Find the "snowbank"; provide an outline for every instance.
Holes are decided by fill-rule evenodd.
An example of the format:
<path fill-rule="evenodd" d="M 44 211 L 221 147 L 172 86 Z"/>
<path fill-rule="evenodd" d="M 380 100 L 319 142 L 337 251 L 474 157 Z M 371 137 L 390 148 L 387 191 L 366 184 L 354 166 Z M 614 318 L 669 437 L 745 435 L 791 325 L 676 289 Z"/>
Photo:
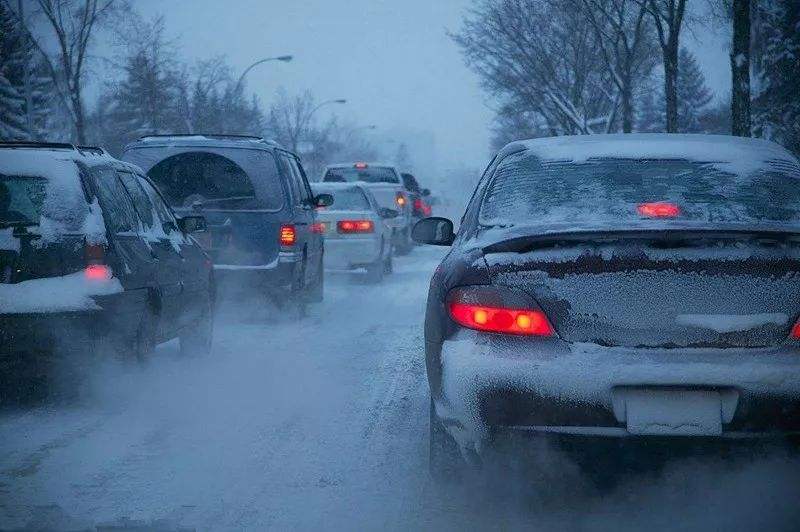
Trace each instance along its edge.
<path fill-rule="evenodd" d="M 122 286 L 116 278 L 105 280 L 90 280 L 85 277 L 83 271 L 65 276 L 30 280 L 14 284 L 0 284 L 0 313 L 30 313 L 93 310 L 100 308 L 92 298 L 94 296 L 108 295 L 122 291 Z"/>

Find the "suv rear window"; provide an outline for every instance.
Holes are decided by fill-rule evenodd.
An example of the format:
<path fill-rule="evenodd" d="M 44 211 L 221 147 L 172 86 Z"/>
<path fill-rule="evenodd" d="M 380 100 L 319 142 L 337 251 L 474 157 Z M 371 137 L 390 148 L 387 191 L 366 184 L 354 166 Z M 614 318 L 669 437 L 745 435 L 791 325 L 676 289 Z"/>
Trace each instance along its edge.
<path fill-rule="evenodd" d="M 38 223 L 43 209 L 47 182 L 44 178 L 0 175 L 0 223 L 24 223 L 33 224 Z"/>
<path fill-rule="evenodd" d="M 188 207 L 200 201 L 207 209 L 261 209 L 278 210 L 284 205 L 284 194 L 274 158 L 271 154 L 262 150 L 208 147 L 177 148 L 167 147 L 132 148 L 125 154 L 124 159 L 142 167 L 159 188 L 172 207 Z"/>
<path fill-rule="evenodd" d="M 359 168 L 353 167 L 329 168 L 324 176 L 323 181 L 328 182 L 356 182 L 358 181 L 370 183 L 398 183 L 400 182 L 395 172 L 392 167 L 368 166 L 363 168 Z"/>
<path fill-rule="evenodd" d="M 509 156 L 498 166 L 480 211 L 480 222 L 485 225 L 629 221 L 642 219 L 636 209 L 641 203 L 668 202 L 679 206 L 679 219 L 715 222 L 786 222 L 800 220 L 800 170 L 784 165 L 764 165 L 761 169 L 742 174 L 721 170 L 720 164 L 683 160 L 644 160 L 615 158 L 591 159 L 585 162 L 543 161 L 531 154 L 523 152 Z"/>

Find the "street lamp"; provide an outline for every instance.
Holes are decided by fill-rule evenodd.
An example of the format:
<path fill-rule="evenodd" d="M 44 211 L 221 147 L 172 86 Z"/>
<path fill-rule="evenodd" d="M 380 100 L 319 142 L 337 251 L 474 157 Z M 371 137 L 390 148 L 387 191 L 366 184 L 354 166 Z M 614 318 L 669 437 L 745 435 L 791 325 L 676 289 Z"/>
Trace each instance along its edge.
<path fill-rule="evenodd" d="M 281 56 L 272 57 L 259 60 L 247 67 L 239 77 L 235 86 L 234 94 L 238 92 L 245 77 L 253 68 L 261 64 L 272 61 L 290 62 L 294 59 L 292 55 L 283 55 Z"/>

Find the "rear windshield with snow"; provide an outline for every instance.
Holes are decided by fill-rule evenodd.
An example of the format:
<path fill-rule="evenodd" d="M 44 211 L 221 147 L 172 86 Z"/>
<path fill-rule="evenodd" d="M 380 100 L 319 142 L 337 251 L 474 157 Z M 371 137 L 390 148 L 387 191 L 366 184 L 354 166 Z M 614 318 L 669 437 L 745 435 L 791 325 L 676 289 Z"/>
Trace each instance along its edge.
<path fill-rule="evenodd" d="M 198 202 L 208 209 L 259 209 L 278 210 L 284 205 L 284 192 L 274 158 L 271 153 L 261 150 L 218 147 L 195 147 L 162 146 L 130 149 L 122 158 L 142 167 L 159 188 L 172 207 L 189 207 Z"/>
<path fill-rule="evenodd" d="M 329 182 L 355 182 L 360 181 L 370 183 L 400 183 L 399 179 L 393 168 L 389 167 L 371 166 L 363 168 L 349 167 L 333 168 L 329 168 L 322 181 Z"/>
<path fill-rule="evenodd" d="M 74 161 L 34 150 L 3 150 L 0 160 L 0 225 L 16 224 L 39 225 L 39 232 L 46 241 L 56 239 L 63 233 L 83 231 L 89 211 L 89 206 L 80 179 L 79 170 Z"/>
<path fill-rule="evenodd" d="M 331 193 L 334 198 L 334 204 L 328 209 L 333 210 L 345 210 L 360 211 L 371 210 L 370 204 L 363 191 L 358 188 L 349 188 L 345 189 L 331 190 L 320 189 L 320 192 L 324 192 Z"/>
<path fill-rule="evenodd" d="M 615 158 L 593 159 L 579 162 L 567 161 L 545 161 L 530 153 L 523 152 L 506 157 L 498 167 L 480 210 L 480 222 L 485 225 L 531 224 L 631 221 L 643 218 L 637 209 L 642 203 L 663 202 L 676 204 L 680 211 L 676 219 L 715 222 L 800 222 L 800 168 L 784 162 L 772 165 L 765 163 L 761 168 L 742 173 L 724 170 L 725 164 L 680 160 L 644 160 Z"/>

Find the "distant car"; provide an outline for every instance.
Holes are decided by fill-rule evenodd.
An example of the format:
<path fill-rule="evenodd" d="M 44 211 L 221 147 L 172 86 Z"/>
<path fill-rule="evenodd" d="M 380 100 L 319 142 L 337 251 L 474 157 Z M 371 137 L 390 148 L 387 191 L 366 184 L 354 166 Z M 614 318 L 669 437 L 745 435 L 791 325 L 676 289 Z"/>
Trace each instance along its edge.
<path fill-rule="evenodd" d="M 100 149 L 62 144 L 4 142 L 0 144 L 0 377 L 15 380 L 28 372 L 43 373 L 53 364 L 62 372 L 78 371 L 80 364 L 103 350 L 126 352 L 139 359 L 147 357 L 156 343 L 178 337 L 183 352 L 208 352 L 211 346 L 214 297 L 214 275 L 209 257 L 189 234 L 205 228 L 202 216 L 175 217 L 156 188 L 138 167 L 114 159 Z M 9 382 L 3 382 L 0 391 L 9 390 Z"/>
<path fill-rule="evenodd" d="M 405 189 L 409 192 L 410 200 L 412 207 L 412 217 L 415 222 L 421 219 L 432 215 L 432 204 L 427 201 L 431 191 L 425 188 L 421 188 L 415 177 L 409 173 L 401 173 L 401 177 L 403 181 Z"/>
<path fill-rule="evenodd" d="M 405 188 L 399 172 L 395 166 L 377 163 L 356 162 L 348 164 L 340 164 L 328 166 L 323 173 L 323 182 L 363 182 L 371 191 L 381 207 L 398 210 L 400 215 L 396 218 L 388 221 L 393 230 L 393 245 L 395 253 L 400 255 L 407 254 L 412 249 L 411 230 L 413 225 L 412 216 L 412 206 L 408 192 Z"/>
<path fill-rule="evenodd" d="M 212 257 L 221 288 L 226 292 L 233 291 L 259 294 L 285 306 L 289 305 L 303 313 L 307 302 L 322 301 L 324 285 L 322 236 L 314 232 L 315 207 L 326 204 L 326 197 L 315 197 L 311 192 L 305 173 L 298 157 L 275 143 L 257 137 L 209 134 L 148 136 L 126 147 L 123 159 L 141 166 L 162 191 L 172 207 L 181 214 L 201 213 L 207 218 L 211 237 L 208 250 Z"/>
<path fill-rule="evenodd" d="M 385 274 L 392 272 L 392 229 L 387 222 L 398 216 L 398 211 L 379 206 L 368 187 L 358 183 L 313 183 L 312 190 L 317 194 L 331 194 L 334 200 L 331 206 L 319 209 L 317 215 L 319 231 L 325 235 L 325 266 L 334 269 L 348 269 L 365 268 L 370 279 L 374 282 L 380 282 Z"/>
<path fill-rule="evenodd" d="M 751 438 L 800 434 L 800 162 L 782 147 L 763 140 L 713 136 L 632 134 L 542 139 L 510 143 L 499 152 L 479 182 L 456 235 L 450 220 L 429 217 L 415 225 L 414 238 L 426 243 L 453 246 L 432 277 L 425 321 L 425 345 L 431 397 L 430 432 L 431 471 L 440 476 L 461 468 L 464 455 L 475 456 L 503 432 L 598 436 Z"/>

